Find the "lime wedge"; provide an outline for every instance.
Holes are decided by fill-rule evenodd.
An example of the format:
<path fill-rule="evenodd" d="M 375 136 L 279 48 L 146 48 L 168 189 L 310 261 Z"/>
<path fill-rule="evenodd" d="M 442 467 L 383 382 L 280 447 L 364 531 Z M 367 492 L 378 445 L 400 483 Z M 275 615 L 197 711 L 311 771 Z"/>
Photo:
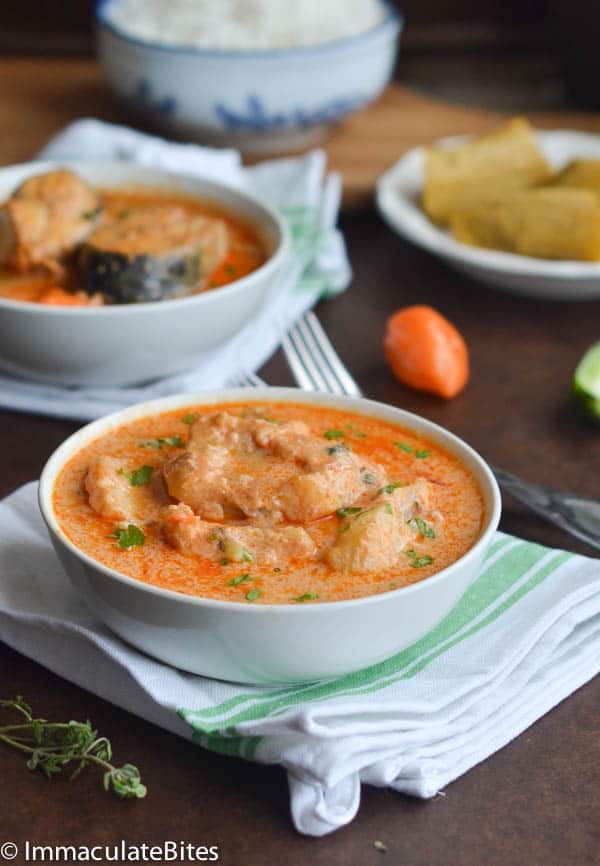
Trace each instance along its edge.
<path fill-rule="evenodd" d="M 581 359 L 575 371 L 573 379 L 573 393 L 577 402 L 586 415 L 600 422 L 600 342 L 597 342 L 588 349 Z"/>

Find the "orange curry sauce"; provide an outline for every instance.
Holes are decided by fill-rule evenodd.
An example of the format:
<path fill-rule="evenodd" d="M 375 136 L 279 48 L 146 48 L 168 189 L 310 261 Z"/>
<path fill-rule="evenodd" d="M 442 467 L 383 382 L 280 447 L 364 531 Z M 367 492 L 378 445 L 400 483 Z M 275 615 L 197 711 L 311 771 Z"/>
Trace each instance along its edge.
<path fill-rule="evenodd" d="M 143 419 L 112 429 L 75 454 L 59 473 L 54 492 L 54 507 L 60 526 L 72 542 L 91 557 L 128 576 L 153 585 L 195 596 L 258 604 L 289 603 L 309 593 L 311 603 L 355 598 L 385 592 L 422 580 L 454 562 L 473 546 L 481 533 L 484 513 L 481 493 L 471 473 L 452 455 L 407 429 L 367 416 L 311 405 L 247 403 L 191 407 Z M 98 516 L 90 507 L 83 481 L 91 461 L 102 454 L 122 459 L 127 473 L 145 464 L 157 468 L 180 448 L 175 445 L 152 451 L 139 444 L 150 439 L 179 437 L 183 443 L 188 438 L 190 415 L 220 411 L 242 412 L 259 408 L 268 419 L 304 421 L 316 435 L 332 429 L 343 431 L 346 444 L 356 453 L 381 466 L 388 481 L 408 484 L 421 476 L 431 482 L 433 506 L 443 517 L 435 538 L 419 537 L 412 546 L 419 557 L 431 557 L 433 562 L 415 568 L 414 558 L 401 554 L 400 564 L 375 573 L 340 573 L 321 561 L 299 561 L 280 571 L 253 562 L 223 564 L 191 557 L 172 549 L 162 536 L 159 523 L 160 509 L 153 500 L 149 485 L 135 488 L 138 501 L 147 503 L 148 522 L 140 526 L 145 536 L 144 545 L 122 550 L 114 536 L 115 522 Z M 317 544 L 340 532 L 341 520 L 334 514 L 306 526 Z M 229 581 L 249 572 L 251 579 L 232 586 Z M 260 589 L 260 597 L 246 602 L 246 596 L 251 588 Z"/>

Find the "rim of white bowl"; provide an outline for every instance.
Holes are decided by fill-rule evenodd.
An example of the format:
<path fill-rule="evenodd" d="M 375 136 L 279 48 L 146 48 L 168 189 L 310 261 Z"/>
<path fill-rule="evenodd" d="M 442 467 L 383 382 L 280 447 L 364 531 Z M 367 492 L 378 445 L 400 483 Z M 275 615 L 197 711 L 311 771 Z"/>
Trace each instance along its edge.
<path fill-rule="evenodd" d="M 78 166 L 82 169 L 100 167 L 107 169 L 113 166 L 120 168 L 145 169 L 157 175 L 178 180 L 206 183 L 214 187 L 217 193 L 221 190 L 260 209 L 272 222 L 278 233 L 277 243 L 273 252 L 261 266 L 246 275 L 225 285 L 187 296 L 156 301 L 134 302 L 101 306 L 71 307 L 49 305 L 0 297 L 0 309 L 21 310 L 33 315 L 44 316 L 122 316 L 167 309 L 176 304 L 178 309 L 204 303 L 216 293 L 221 297 L 227 297 L 241 292 L 258 279 L 268 277 L 282 265 L 288 257 L 291 250 L 291 236 L 289 227 L 282 216 L 260 196 L 236 188 L 202 175 L 192 175 L 164 169 L 125 160 L 86 160 L 67 159 L 33 161 L 0 167 L 0 178 L 3 172 L 16 169 L 32 167 L 34 171 L 63 167 Z M 201 195 L 182 193 L 192 199 Z M 221 205 L 226 213 L 227 206 Z M 218 207 L 220 202 L 214 201 Z"/>
<path fill-rule="evenodd" d="M 403 15 L 393 6 L 392 0 L 379 0 L 387 13 L 383 20 L 377 25 L 364 32 L 319 44 L 293 47 L 261 50 L 256 49 L 246 50 L 197 48 L 190 45 L 175 45 L 137 37 L 125 32 L 106 17 L 106 7 L 119 0 L 96 0 L 95 17 L 97 24 L 105 28 L 114 35 L 138 47 L 149 48 L 171 53 L 188 54 L 199 57 L 247 59 L 261 59 L 297 56 L 305 57 L 311 54 L 320 54 L 340 48 L 345 48 L 383 36 L 389 30 L 391 35 L 395 36 L 402 30 L 404 23 Z"/>
<path fill-rule="evenodd" d="M 38 492 L 39 507 L 49 532 L 85 564 L 113 580 L 145 593 L 191 605 L 231 611 L 252 611 L 251 615 L 263 615 L 275 611 L 289 615 L 306 615 L 309 611 L 382 603 L 385 599 L 420 591 L 423 587 L 447 580 L 459 569 L 478 557 L 489 545 L 498 526 L 501 514 L 501 495 L 496 479 L 487 463 L 478 452 L 460 438 L 443 427 L 423 417 L 391 405 L 368 399 L 304 391 L 300 388 L 266 387 L 256 388 L 238 388 L 174 395 L 134 405 L 98 419 L 86 425 L 66 439 L 51 455 L 41 473 Z M 477 482 L 485 496 L 484 483 L 488 486 L 491 502 L 480 536 L 472 547 L 457 560 L 429 577 L 398 589 L 357 598 L 306 605 L 285 603 L 251 605 L 246 602 L 236 602 L 190 595 L 145 583 L 102 564 L 76 546 L 62 530 L 54 513 L 52 495 L 59 473 L 73 455 L 111 428 L 154 414 L 203 405 L 242 402 L 260 402 L 265 400 L 276 402 L 303 403 L 323 405 L 389 421 L 388 413 L 399 414 L 397 424 L 411 428 L 411 423 L 424 428 L 424 435 L 431 435 L 442 448 L 446 448 L 461 461 L 464 454 L 477 466 L 485 483 Z"/>
<path fill-rule="evenodd" d="M 377 180 L 375 193 L 376 205 L 380 213 L 387 223 L 402 236 L 416 245 L 439 257 L 450 260 L 456 264 L 509 275 L 539 277 L 558 280 L 600 279 L 600 262 L 544 259 L 509 252 L 473 247 L 455 240 L 451 235 L 434 224 L 404 190 L 403 185 L 409 175 L 412 161 L 424 158 L 428 146 L 422 145 L 408 150 L 388 169 Z M 475 135 L 459 135 L 441 138 L 431 143 L 436 146 L 451 146 L 473 139 Z M 577 133 L 582 131 L 557 129 L 553 130 L 536 130 L 535 135 L 542 141 L 551 141 L 556 134 Z M 600 135 L 583 131 L 582 135 L 600 141 Z"/>

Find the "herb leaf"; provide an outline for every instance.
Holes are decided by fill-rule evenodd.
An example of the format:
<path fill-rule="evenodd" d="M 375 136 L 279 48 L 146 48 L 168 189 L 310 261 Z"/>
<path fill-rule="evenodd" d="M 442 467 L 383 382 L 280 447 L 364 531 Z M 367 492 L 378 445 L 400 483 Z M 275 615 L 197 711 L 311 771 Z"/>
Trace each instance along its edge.
<path fill-rule="evenodd" d="M 379 490 L 379 494 L 390 494 L 400 487 L 405 486 L 399 482 L 391 482 L 383 487 Z"/>
<path fill-rule="evenodd" d="M 241 560 L 245 562 L 252 562 L 254 558 L 252 554 L 246 548 L 242 548 L 241 555 Z"/>
<path fill-rule="evenodd" d="M 415 457 L 418 459 L 424 459 L 428 457 L 431 451 L 427 450 L 416 450 L 415 453 Z"/>
<path fill-rule="evenodd" d="M 302 595 L 293 599 L 294 602 L 298 603 L 302 603 L 308 601 L 316 600 L 319 598 L 319 594 L 315 592 L 310 591 L 305 593 Z"/>
<path fill-rule="evenodd" d="M 342 519 L 348 516 L 355 515 L 359 514 L 362 510 L 361 507 L 351 506 L 337 509 L 335 513 L 341 519 Z"/>
<path fill-rule="evenodd" d="M 197 415 L 193 413 L 189 413 L 182 417 L 182 422 L 188 425 L 193 425 L 197 418 Z"/>
<path fill-rule="evenodd" d="M 227 581 L 227 585 L 232 586 L 236 586 L 245 583 L 254 581 L 254 578 L 248 573 L 243 574 L 231 579 Z"/>
<path fill-rule="evenodd" d="M 247 593 L 245 597 L 247 601 L 253 601 L 259 598 L 261 594 L 261 590 L 257 588 L 254 588 Z"/>
<path fill-rule="evenodd" d="M 397 441 L 396 440 L 393 444 L 401 450 L 405 452 L 406 453 L 412 453 L 413 449 L 412 446 L 409 445 L 405 443 Z"/>
<path fill-rule="evenodd" d="M 123 549 L 130 549 L 131 547 L 144 545 L 145 540 L 145 536 L 140 528 L 130 523 L 125 530 L 125 528 L 116 528 L 113 532 L 109 534 L 108 538 L 114 538 L 118 540 L 118 546 Z"/>
<path fill-rule="evenodd" d="M 112 749 L 110 742 L 104 737 L 99 737 L 88 721 L 84 723 L 71 720 L 64 723 L 53 723 L 41 718 L 34 718 L 31 708 L 20 696 L 10 700 L 0 700 L 0 708 L 20 713 L 19 723 L 0 726 L 0 742 L 16 749 L 28 756 L 27 766 L 31 771 L 40 770 L 48 779 L 60 772 L 70 764 L 75 763 L 75 769 L 70 778 L 75 778 L 88 764 L 94 764 L 103 770 L 103 785 L 107 792 L 110 788 L 119 798 L 144 798 L 148 791 L 141 781 L 139 770 L 129 763 L 117 768 L 111 763 Z"/>
<path fill-rule="evenodd" d="M 324 437 L 330 440 L 335 439 L 343 438 L 345 434 L 343 431 L 336 429 L 332 429 L 323 433 Z"/>
<path fill-rule="evenodd" d="M 426 565 L 430 564 L 434 561 L 432 557 L 428 555 L 419 556 L 413 549 L 406 551 L 406 555 L 412 560 L 411 566 L 415 568 L 420 568 Z"/>
<path fill-rule="evenodd" d="M 153 471 L 153 467 L 148 465 L 144 465 L 128 473 L 121 469 L 120 468 L 119 473 L 128 479 L 131 485 L 135 487 L 143 486 L 149 483 L 151 479 Z"/>
<path fill-rule="evenodd" d="M 140 447 L 141 447 L 153 450 L 160 450 L 164 447 L 184 447 L 184 442 L 180 436 L 175 436 L 171 437 L 167 437 L 146 440 L 139 443 Z"/>
<path fill-rule="evenodd" d="M 419 532 L 422 536 L 430 538 L 435 538 L 436 536 L 435 530 L 420 517 L 413 517 L 406 522 L 409 524 L 413 523 L 416 525 Z"/>

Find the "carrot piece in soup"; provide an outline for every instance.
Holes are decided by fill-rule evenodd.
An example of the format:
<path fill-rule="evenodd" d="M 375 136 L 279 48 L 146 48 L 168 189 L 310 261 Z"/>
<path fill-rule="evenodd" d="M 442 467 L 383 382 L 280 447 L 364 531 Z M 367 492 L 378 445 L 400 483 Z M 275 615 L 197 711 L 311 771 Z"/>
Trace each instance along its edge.
<path fill-rule="evenodd" d="M 388 319 L 384 341 L 385 356 L 394 374 L 402 383 L 418 390 L 428 391 L 447 399 L 452 398 L 464 388 L 469 378 L 469 367 L 468 352 L 464 339 L 453 325 L 433 308 L 423 305 L 417 305 L 399 310 Z"/>

